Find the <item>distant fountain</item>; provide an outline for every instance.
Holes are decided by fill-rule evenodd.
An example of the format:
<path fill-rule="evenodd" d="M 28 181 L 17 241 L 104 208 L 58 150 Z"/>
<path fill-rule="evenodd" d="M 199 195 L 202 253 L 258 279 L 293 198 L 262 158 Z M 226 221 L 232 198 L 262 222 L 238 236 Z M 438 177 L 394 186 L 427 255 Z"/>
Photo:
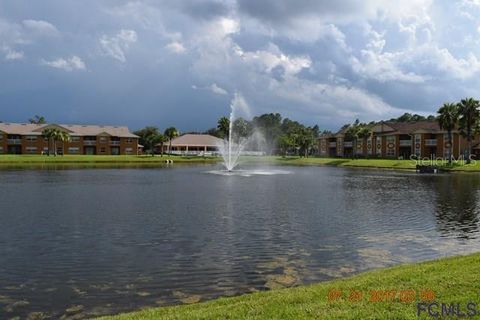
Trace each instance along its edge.
<path fill-rule="evenodd" d="M 239 163 L 240 157 L 247 146 L 252 147 L 252 145 L 257 145 L 254 147 L 257 151 L 253 152 L 249 151 L 248 155 L 261 155 L 265 154 L 257 149 L 262 149 L 262 142 L 264 139 L 260 132 L 254 130 L 250 136 L 247 137 L 235 136 L 239 134 L 233 130 L 235 118 L 239 110 L 250 119 L 252 117 L 247 103 L 239 93 L 236 93 L 230 105 L 231 109 L 229 117 L 229 121 L 228 136 L 221 142 L 217 146 L 222 157 L 225 170 L 213 170 L 208 172 L 210 173 L 225 176 L 239 176 L 248 177 L 258 175 L 268 176 L 270 175 L 289 174 L 290 171 L 265 168 L 249 169 L 236 169 Z"/>
<path fill-rule="evenodd" d="M 218 147 L 221 155 L 223 159 L 223 164 L 226 170 L 230 172 L 238 165 L 239 158 L 245 146 L 249 140 L 248 138 L 244 138 L 238 137 L 238 139 L 234 139 L 233 125 L 235 118 L 235 112 L 237 108 L 241 108 L 248 113 L 248 106 L 240 95 L 237 92 L 230 106 L 231 110 L 229 118 L 229 126 L 228 135 Z"/>

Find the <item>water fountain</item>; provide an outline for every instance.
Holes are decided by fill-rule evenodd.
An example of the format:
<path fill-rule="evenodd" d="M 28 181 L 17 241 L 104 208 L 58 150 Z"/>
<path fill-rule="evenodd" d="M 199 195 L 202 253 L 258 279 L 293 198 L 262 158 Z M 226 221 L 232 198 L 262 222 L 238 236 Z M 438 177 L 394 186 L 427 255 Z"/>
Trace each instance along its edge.
<path fill-rule="evenodd" d="M 210 171 L 210 173 L 225 175 L 238 175 L 243 176 L 264 175 L 287 174 L 291 172 L 283 170 L 261 169 L 248 170 L 240 169 L 236 169 L 239 163 L 240 157 L 246 146 L 247 146 L 252 142 L 259 139 L 258 133 L 247 137 L 235 137 L 235 133 L 233 129 L 233 126 L 237 111 L 242 111 L 247 117 L 251 117 L 250 111 L 248 105 L 239 93 L 236 93 L 230 105 L 231 110 L 229 117 L 229 121 L 228 136 L 217 146 L 222 157 L 225 170 L 218 170 Z"/>
<path fill-rule="evenodd" d="M 223 159 L 223 164 L 226 170 L 230 172 L 238 165 L 238 161 L 241 154 L 245 146 L 249 139 L 239 139 L 236 143 L 234 140 L 233 133 L 234 111 L 234 106 L 232 103 L 229 119 L 229 124 L 228 137 L 218 146 L 221 155 Z"/>

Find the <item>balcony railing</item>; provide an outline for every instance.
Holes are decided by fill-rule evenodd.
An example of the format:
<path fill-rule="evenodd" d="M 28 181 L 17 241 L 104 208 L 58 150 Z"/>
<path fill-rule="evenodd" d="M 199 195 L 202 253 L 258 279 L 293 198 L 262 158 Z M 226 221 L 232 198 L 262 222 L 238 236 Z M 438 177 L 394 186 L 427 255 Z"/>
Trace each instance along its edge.
<path fill-rule="evenodd" d="M 411 146 L 412 144 L 412 140 L 399 140 L 399 145 L 402 146 Z"/>
<path fill-rule="evenodd" d="M 351 141 L 348 141 L 344 142 L 344 147 L 353 147 L 353 142 Z"/>
<path fill-rule="evenodd" d="M 21 139 L 7 139 L 7 144 L 14 145 L 21 145 L 22 141 Z"/>
<path fill-rule="evenodd" d="M 96 140 L 84 140 L 84 145 L 91 146 L 96 145 L 97 141 L 96 143 Z"/>
<path fill-rule="evenodd" d="M 329 142 L 329 147 L 336 147 L 337 145 L 337 143 L 335 142 Z"/>
<path fill-rule="evenodd" d="M 119 146 L 120 145 L 120 141 L 110 141 L 110 144 L 115 146 Z"/>
<path fill-rule="evenodd" d="M 425 139 L 425 145 L 428 146 L 436 146 L 437 144 L 437 139 Z"/>

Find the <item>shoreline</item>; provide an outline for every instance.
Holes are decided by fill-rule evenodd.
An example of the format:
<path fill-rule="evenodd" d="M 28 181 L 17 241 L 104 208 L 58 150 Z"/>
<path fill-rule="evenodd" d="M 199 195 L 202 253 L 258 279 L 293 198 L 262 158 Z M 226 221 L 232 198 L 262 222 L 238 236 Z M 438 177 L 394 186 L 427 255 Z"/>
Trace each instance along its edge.
<path fill-rule="evenodd" d="M 476 303 L 477 309 L 480 315 L 480 303 L 477 299 L 480 286 L 480 276 L 476 271 L 480 262 L 480 253 L 456 256 L 421 262 L 411 263 L 363 272 L 352 276 L 309 285 L 246 294 L 234 297 L 224 297 L 204 302 L 162 307 L 153 307 L 131 312 L 97 318 L 101 320 L 168 319 L 274 319 L 357 319 L 364 318 L 389 319 L 393 318 L 416 319 L 420 303 L 427 304 L 433 301 L 448 304 L 460 304 L 465 312 L 466 304 L 472 301 Z M 415 295 L 407 299 L 405 293 L 413 290 Z M 351 299 L 351 292 L 361 293 L 356 299 Z M 375 292 L 380 301 L 371 300 Z M 395 291 L 395 295 L 377 294 Z M 423 316 L 428 316 L 425 310 Z M 331 292 L 337 293 L 334 297 Z"/>
<path fill-rule="evenodd" d="M 62 166 L 94 166 L 98 165 L 105 166 L 126 166 L 130 165 L 142 167 L 171 165 L 180 164 L 217 164 L 223 160 L 219 157 L 181 156 L 163 156 L 156 155 L 155 157 L 147 156 L 104 156 L 100 155 L 90 156 L 84 155 L 51 156 L 29 155 L 0 155 L 0 169 L 4 168 L 21 167 L 34 167 L 61 165 Z M 294 157 L 266 156 L 260 157 L 246 156 L 242 158 L 241 163 L 248 164 L 283 165 L 310 166 L 326 166 L 352 168 L 367 168 L 383 170 L 402 170 L 415 171 L 415 162 L 411 160 L 379 159 L 358 159 L 336 158 L 326 158 L 314 157 L 306 158 Z M 467 165 L 458 165 L 450 167 L 444 164 L 439 165 L 439 171 L 444 172 L 480 172 L 480 162 Z M 167 160 L 174 162 L 167 164 Z"/>

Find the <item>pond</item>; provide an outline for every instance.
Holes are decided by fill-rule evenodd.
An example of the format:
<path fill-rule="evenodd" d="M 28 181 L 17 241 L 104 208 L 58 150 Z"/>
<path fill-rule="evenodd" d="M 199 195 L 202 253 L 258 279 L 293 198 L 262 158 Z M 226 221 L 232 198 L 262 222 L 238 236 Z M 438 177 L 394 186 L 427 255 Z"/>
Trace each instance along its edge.
<path fill-rule="evenodd" d="M 409 172 L 367 170 L 326 167 L 281 166 L 281 174 L 227 175 L 210 174 L 218 165 L 161 168 L 6 170 L 0 171 L 0 318 L 58 318 L 65 315 L 82 318 L 133 310 L 145 307 L 197 302 L 219 297 L 316 282 L 349 275 L 368 269 L 480 250 L 479 231 L 479 202 L 480 174 L 454 174 L 420 175 Z"/>

